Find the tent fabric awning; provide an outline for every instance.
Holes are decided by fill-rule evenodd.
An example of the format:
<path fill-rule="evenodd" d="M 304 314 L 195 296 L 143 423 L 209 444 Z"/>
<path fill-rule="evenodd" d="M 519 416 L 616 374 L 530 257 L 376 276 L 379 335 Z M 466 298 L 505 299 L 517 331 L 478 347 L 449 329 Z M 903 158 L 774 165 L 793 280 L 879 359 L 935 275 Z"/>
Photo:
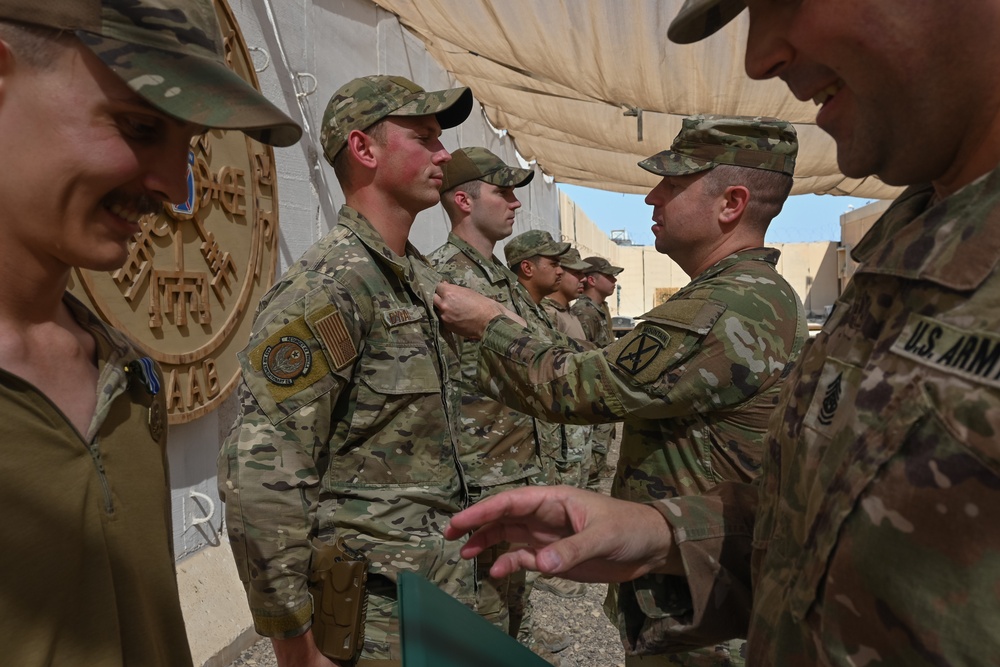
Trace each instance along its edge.
<path fill-rule="evenodd" d="M 777 117 L 794 122 L 801 142 L 792 194 L 839 194 L 874 199 L 894 198 L 902 189 L 883 184 L 878 178 L 849 179 L 837 170 L 835 142 L 814 124 L 816 105 L 796 100 L 780 80 L 752 81 L 743 71 L 747 12 L 718 33 L 694 45 L 677 45 L 666 40 L 667 27 L 684 0 L 401 0 L 375 0 L 376 4 L 398 16 L 402 24 L 422 40 L 433 57 L 461 83 L 470 87 L 493 126 L 508 131 L 521 155 L 559 182 L 627 193 L 645 194 L 659 179 L 636 166 L 639 161 L 669 146 L 686 115 L 705 113 Z M 638 137 L 641 112 L 642 140 Z"/>

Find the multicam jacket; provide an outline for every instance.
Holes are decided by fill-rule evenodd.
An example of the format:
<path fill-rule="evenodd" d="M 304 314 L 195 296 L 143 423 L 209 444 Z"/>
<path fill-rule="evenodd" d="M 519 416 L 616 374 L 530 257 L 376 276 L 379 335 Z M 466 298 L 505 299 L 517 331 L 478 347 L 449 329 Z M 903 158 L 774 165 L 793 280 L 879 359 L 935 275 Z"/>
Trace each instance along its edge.
<path fill-rule="evenodd" d="M 661 589 L 662 610 L 650 609 L 644 625 L 631 638 L 634 648 L 643 652 L 673 650 L 695 636 L 705 640 L 748 633 L 749 664 L 764 666 L 805 665 L 914 667 L 1000 664 L 1000 502 L 1000 308 L 1000 169 L 936 204 L 930 187 L 907 189 L 852 253 L 861 264 L 820 334 L 807 345 L 782 397 L 776 434 L 769 446 L 758 488 L 726 483 L 706 496 L 657 503 L 673 528 L 689 575 L 688 586 Z M 689 599 L 677 605 L 678 593 Z"/>
<path fill-rule="evenodd" d="M 531 477 L 540 473 L 540 465 L 535 420 L 483 395 L 476 386 L 476 371 L 479 359 L 479 342 L 458 337 L 457 343 L 460 361 L 459 373 L 451 385 L 453 400 L 459 410 L 458 435 L 459 455 L 468 484 L 477 487 L 490 487 Z M 523 317 L 533 306 L 512 272 L 494 257 L 488 258 L 452 232 L 447 242 L 427 257 L 433 266 L 448 282 L 472 289 L 491 298 Z"/>
<path fill-rule="evenodd" d="M 466 494 L 455 449 L 447 383 L 458 357 L 447 347 L 431 304 L 439 277 L 412 246 L 399 258 L 357 210 L 341 208 L 338 225 L 306 254 L 261 301 L 250 342 L 242 354 L 241 413 L 220 454 L 220 491 L 226 501 L 228 530 L 240 576 L 246 585 L 257 632 L 272 637 L 296 636 L 309 626 L 312 606 L 307 590 L 311 535 L 330 540 L 336 533 L 371 559 L 370 573 L 394 580 L 400 570 L 416 571 L 467 604 L 474 600 L 473 564 L 458 557 L 459 543 L 446 542 L 441 533 L 450 516 L 466 505 Z"/>
<path fill-rule="evenodd" d="M 490 393 L 532 414 L 568 423 L 600 423 L 625 420 L 616 496 L 636 500 L 647 500 L 703 491 L 725 479 L 750 480 L 757 474 L 761 443 L 779 386 L 807 334 L 802 306 L 792 288 L 773 270 L 779 253 L 768 248 L 737 252 L 706 271 L 666 303 L 647 313 L 637 328 L 605 349 L 580 353 L 535 340 L 505 317 L 490 322 L 483 339 L 478 381 Z"/>
<path fill-rule="evenodd" d="M 571 311 L 579 320 L 587 339 L 598 347 L 604 347 L 611 344 L 615 339 L 611 323 L 610 312 L 606 304 L 598 304 L 583 293 L 571 306 Z"/>

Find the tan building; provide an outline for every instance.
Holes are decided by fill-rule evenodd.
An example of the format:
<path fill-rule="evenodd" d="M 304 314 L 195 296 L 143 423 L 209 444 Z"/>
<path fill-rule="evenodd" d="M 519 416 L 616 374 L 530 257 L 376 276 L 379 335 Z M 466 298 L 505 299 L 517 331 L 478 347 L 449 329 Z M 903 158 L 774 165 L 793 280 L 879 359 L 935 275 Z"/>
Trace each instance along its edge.
<path fill-rule="evenodd" d="M 856 263 L 850 256 L 851 251 L 872 226 L 875 222 L 890 205 L 890 200 L 877 201 L 857 209 L 845 213 L 840 217 L 841 233 L 841 242 L 838 251 L 838 269 L 839 289 L 843 291 L 857 267 Z"/>

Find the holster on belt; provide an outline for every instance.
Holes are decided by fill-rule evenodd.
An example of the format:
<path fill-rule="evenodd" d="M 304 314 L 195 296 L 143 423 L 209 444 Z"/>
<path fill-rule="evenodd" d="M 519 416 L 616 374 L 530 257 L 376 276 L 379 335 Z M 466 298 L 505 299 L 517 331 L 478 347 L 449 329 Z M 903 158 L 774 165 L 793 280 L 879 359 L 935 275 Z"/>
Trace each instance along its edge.
<path fill-rule="evenodd" d="M 362 651 L 367 605 L 367 578 L 369 561 L 361 553 L 347 547 L 339 536 L 333 545 L 317 539 L 312 540 L 312 569 L 310 579 L 310 590 L 313 600 L 313 636 L 318 649 L 330 659 L 343 662 L 355 662 Z"/>

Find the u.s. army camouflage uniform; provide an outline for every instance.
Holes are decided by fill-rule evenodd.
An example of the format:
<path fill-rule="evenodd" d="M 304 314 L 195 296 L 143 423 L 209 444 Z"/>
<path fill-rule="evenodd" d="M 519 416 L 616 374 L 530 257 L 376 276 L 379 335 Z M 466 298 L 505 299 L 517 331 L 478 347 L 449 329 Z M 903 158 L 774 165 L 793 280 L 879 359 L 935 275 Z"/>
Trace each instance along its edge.
<path fill-rule="evenodd" d="M 571 312 L 579 320 L 588 340 L 600 349 L 614 342 L 615 338 L 611 327 L 610 312 L 606 304 L 598 304 L 583 293 L 571 306 Z M 593 465 L 588 486 L 594 490 L 598 490 L 600 476 L 607 467 L 608 452 L 614 441 L 616 429 L 622 428 L 614 423 L 594 424 L 591 439 Z"/>
<path fill-rule="evenodd" d="M 571 305 L 571 311 L 579 320 L 587 339 L 598 347 L 602 348 L 613 343 L 615 339 L 611 325 L 610 312 L 605 304 L 598 304 L 584 293 Z"/>
<path fill-rule="evenodd" d="M 997 499 L 1000 488 L 1000 240 L 1000 170 L 995 170 L 934 206 L 930 186 L 907 189 L 852 253 L 861 264 L 822 332 L 807 345 L 783 395 L 777 434 L 769 443 L 759 490 L 760 507 L 755 511 L 758 488 L 736 484 L 721 485 L 706 497 L 662 502 L 658 507 L 672 525 L 689 575 L 688 586 L 660 590 L 663 600 L 688 598 L 675 606 L 676 617 L 649 621 L 629 637 L 633 648 L 643 651 L 673 650 L 691 637 L 720 638 L 748 632 L 749 664 L 911 667 L 1000 664 L 1000 504 Z"/>
<path fill-rule="evenodd" d="M 476 379 L 479 357 L 479 342 L 457 337 L 459 362 L 451 389 L 458 412 L 458 452 L 473 503 L 503 490 L 533 483 L 551 483 L 555 481 L 557 459 L 555 455 L 562 447 L 562 430 L 559 425 L 542 423 L 483 395 L 477 386 Z M 447 242 L 428 256 L 435 269 L 449 282 L 472 289 L 495 300 L 527 320 L 534 314 L 534 305 L 511 271 L 496 259 L 488 258 L 454 233 L 450 233 Z M 528 583 L 523 573 L 499 580 L 489 577 L 489 570 L 501 550 L 497 549 L 476 559 L 477 574 L 480 581 L 480 597 L 497 601 L 499 608 L 489 619 L 516 638 L 527 611 Z M 544 460 L 541 454 L 543 446 L 546 453 Z"/>
<path fill-rule="evenodd" d="M 794 291 L 774 269 L 779 252 L 764 248 L 737 252 L 702 273 L 667 302 L 644 315 L 638 328 L 605 349 L 578 354 L 533 340 L 507 318 L 496 318 L 483 337 L 479 381 L 490 392 L 517 407 L 547 418 L 577 423 L 604 423 L 624 419 L 621 453 L 613 496 L 640 501 L 703 492 L 724 479 L 751 479 L 757 474 L 761 443 L 781 384 L 806 336 L 804 311 Z M 640 584 L 622 592 L 621 602 L 626 611 L 645 602 L 646 595 Z"/>
<path fill-rule="evenodd" d="M 592 447 L 595 428 L 605 428 L 609 425 L 566 425 L 567 451 L 570 459 L 579 463 L 569 468 L 566 474 L 560 478 L 559 483 L 587 488 L 593 462 L 593 452 Z M 557 330 L 580 343 L 586 349 L 594 349 L 594 345 L 588 341 L 579 320 L 569 308 L 546 296 L 542 301 L 541 305 L 546 314 Z"/>
<path fill-rule="evenodd" d="M 240 389 L 242 413 L 220 456 L 220 489 L 227 503 L 227 522 L 240 575 L 247 586 L 256 631 L 271 637 L 297 637 L 309 624 L 313 606 L 307 591 L 310 560 L 309 536 L 316 533 L 328 540 L 338 535 L 371 558 L 368 618 L 363 659 L 398 659 L 394 583 L 399 570 L 416 571 L 462 602 L 475 604 L 474 564 L 458 557 L 459 544 L 444 541 L 441 531 L 451 515 L 466 506 L 466 495 L 453 442 L 452 415 L 445 383 L 458 359 L 447 347 L 431 305 L 439 277 L 409 244 L 405 257 L 396 256 L 364 217 L 345 205 L 335 228 L 311 249 L 262 300 L 248 347 L 239 355 L 244 374 Z"/>
<path fill-rule="evenodd" d="M 482 490 L 538 475 L 541 471 L 534 419 L 483 395 L 475 384 L 480 350 L 478 341 L 458 338 L 460 373 L 451 387 L 459 413 L 458 443 L 459 455 L 468 485 Z M 491 298 L 522 316 L 531 309 L 530 300 L 520 287 L 514 274 L 494 257 L 487 258 L 464 240 L 450 232 L 447 242 L 427 257 L 432 265 L 448 282 L 472 289 Z"/>

